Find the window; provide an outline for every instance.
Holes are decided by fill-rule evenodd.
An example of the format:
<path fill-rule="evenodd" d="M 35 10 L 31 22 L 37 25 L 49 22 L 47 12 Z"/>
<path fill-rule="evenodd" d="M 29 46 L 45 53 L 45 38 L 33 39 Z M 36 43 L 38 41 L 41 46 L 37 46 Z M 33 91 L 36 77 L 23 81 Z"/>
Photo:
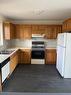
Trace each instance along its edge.
<path fill-rule="evenodd" d="M 0 22 L 0 46 L 4 45 L 3 44 L 3 22 Z"/>

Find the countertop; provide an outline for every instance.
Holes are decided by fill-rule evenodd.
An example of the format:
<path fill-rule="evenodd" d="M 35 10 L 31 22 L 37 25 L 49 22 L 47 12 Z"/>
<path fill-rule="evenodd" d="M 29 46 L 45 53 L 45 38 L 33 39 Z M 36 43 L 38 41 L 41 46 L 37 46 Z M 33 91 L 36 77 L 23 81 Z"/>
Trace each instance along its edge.
<path fill-rule="evenodd" d="M 0 54 L 0 63 L 1 63 L 8 58 L 15 53 L 18 49 L 14 48 L 16 49 L 7 49 L 10 50 L 15 50 L 10 54 Z"/>
<path fill-rule="evenodd" d="M 0 54 L 0 63 L 1 63 L 9 57 L 9 55 Z"/>
<path fill-rule="evenodd" d="M 47 49 L 58 49 L 55 47 L 46 47 L 48 48 L 44 48 Z"/>
<path fill-rule="evenodd" d="M 17 50 L 22 49 L 30 49 L 32 48 L 28 48 L 18 47 L 11 47 L 13 48 L 9 48 L 5 50 L 15 50 L 10 54 L 0 54 L 0 63 L 1 63 L 9 57 L 14 54 Z M 54 47 L 55 48 L 52 47 L 48 47 L 44 49 L 57 49 Z"/>
<path fill-rule="evenodd" d="M 29 48 L 19 47 L 12 47 L 7 49 L 31 49 L 33 48 Z M 56 47 L 45 47 L 45 49 L 56 49 Z"/>

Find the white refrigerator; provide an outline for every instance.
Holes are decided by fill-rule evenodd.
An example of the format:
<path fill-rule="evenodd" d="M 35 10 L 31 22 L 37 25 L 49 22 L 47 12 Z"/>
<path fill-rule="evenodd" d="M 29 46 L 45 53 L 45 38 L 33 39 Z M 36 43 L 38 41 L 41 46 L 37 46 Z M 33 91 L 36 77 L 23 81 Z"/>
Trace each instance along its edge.
<path fill-rule="evenodd" d="M 59 35 L 58 33 L 57 44 L 57 60 L 56 67 L 61 76 L 65 78 L 71 78 L 71 33 L 60 33 Z"/>

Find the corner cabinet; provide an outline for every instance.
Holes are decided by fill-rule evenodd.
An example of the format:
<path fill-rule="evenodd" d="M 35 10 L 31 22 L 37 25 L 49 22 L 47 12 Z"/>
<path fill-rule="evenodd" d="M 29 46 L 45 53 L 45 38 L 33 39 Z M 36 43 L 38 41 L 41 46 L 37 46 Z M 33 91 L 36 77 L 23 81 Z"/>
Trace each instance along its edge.
<path fill-rule="evenodd" d="M 4 22 L 3 25 L 4 35 L 4 39 L 7 40 L 14 39 L 15 37 L 15 35 L 14 24 L 13 24 L 9 22 Z"/>
<path fill-rule="evenodd" d="M 57 39 L 58 32 L 59 33 L 63 32 L 62 31 L 62 25 L 48 25 L 45 31 L 45 36 L 46 34 L 45 38 L 48 39 Z"/>
<path fill-rule="evenodd" d="M 13 72 L 16 67 L 18 63 L 18 51 L 14 53 L 10 58 L 10 74 Z"/>
<path fill-rule="evenodd" d="M 31 64 L 31 49 L 20 49 L 19 52 L 19 60 L 20 58 L 19 63 L 24 64 Z"/>
<path fill-rule="evenodd" d="M 46 49 L 45 52 L 45 63 L 48 64 L 56 64 L 56 49 Z"/>
<path fill-rule="evenodd" d="M 71 32 L 71 18 L 68 19 L 63 22 L 62 31 L 65 32 Z"/>

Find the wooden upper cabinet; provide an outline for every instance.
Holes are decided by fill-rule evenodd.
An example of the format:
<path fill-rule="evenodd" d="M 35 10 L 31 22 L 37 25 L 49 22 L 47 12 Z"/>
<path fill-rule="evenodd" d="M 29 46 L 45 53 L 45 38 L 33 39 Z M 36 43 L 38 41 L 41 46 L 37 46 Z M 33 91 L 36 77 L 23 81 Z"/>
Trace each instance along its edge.
<path fill-rule="evenodd" d="M 47 25 L 32 25 L 32 34 L 45 34 L 46 26 Z"/>
<path fill-rule="evenodd" d="M 15 26 L 15 30 L 16 36 L 14 36 L 18 39 L 31 39 L 33 33 L 34 34 L 45 34 L 45 38 L 50 39 L 56 39 L 59 32 L 60 34 L 62 31 L 62 26 L 60 25 L 28 25 L 20 24 L 16 24 Z"/>
<path fill-rule="evenodd" d="M 23 25 L 17 24 L 15 24 L 15 31 L 16 37 L 15 35 L 16 39 L 24 39 L 24 36 Z"/>
<path fill-rule="evenodd" d="M 14 39 L 15 37 L 15 31 L 14 24 L 13 24 L 9 22 L 5 22 L 3 23 L 4 35 L 4 39 L 11 40 L 9 39 Z"/>
<path fill-rule="evenodd" d="M 32 25 L 32 34 L 39 34 L 38 31 L 38 25 Z"/>
<path fill-rule="evenodd" d="M 45 34 L 45 38 L 48 39 L 56 39 L 59 32 L 60 34 L 62 31 L 62 25 L 32 25 L 32 34 Z"/>
<path fill-rule="evenodd" d="M 59 33 L 63 32 L 62 31 L 62 26 L 60 25 L 49 25 L 51 26 L 47 26 L 45 34 L 46 34 L 46 38 L 49 39 L 57 39 L 58 32 Z"/>
<path fill-rule="evenodd" d="M 71 32 L 71 18 L 69 19 L 68 19 L 63 22 L 62 31 L 65 32 Z"/>
<path fill-rule="evenodd" d="M 16 38 L 19 39 L 31 39 L 31 34 L 32 36 L 31 31 L 31 25 L 25 25 L 21 24 L 20 26 L 20 24 L 16 24 L 15 26 Z"/>
<path fill-rule="evenodd" d="M 32 32 L 31 25 L 25 25 L 23 26 L 24 34 L 24 39 L 31 39 L 32 35 Z"/>

